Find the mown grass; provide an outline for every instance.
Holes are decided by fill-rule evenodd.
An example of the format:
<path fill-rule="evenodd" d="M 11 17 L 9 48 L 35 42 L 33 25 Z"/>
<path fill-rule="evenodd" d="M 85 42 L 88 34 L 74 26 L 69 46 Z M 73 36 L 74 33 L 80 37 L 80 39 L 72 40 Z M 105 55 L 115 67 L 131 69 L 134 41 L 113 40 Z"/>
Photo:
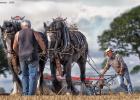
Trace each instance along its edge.
<path fill-rule="evenodd" d="M 140 100 L 140 94 L 135 94 L 131 95 L 125 94 L 118 94 L 116 95 L 108 95 L 94 96 L 79 96 L 81 95 L 76 96 L 72 96 L 71 94 L 71 96 L 61 95 L 57 96 L 59 95 L 55 96 L 57 95 L 53 96 L 44 96 L 46 95 L 40 96 L 0 96 L 0 100 Z"/>

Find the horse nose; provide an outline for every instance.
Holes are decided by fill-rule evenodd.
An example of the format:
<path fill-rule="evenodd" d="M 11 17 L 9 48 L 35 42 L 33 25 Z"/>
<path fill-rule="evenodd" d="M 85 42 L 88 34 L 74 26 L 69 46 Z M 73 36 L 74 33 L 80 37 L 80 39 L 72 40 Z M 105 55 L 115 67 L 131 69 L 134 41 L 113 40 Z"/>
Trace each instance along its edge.
<path fill-rule="evenodd" d="M 6 34 L 8 30 L 6 28 L 5 32 Z"/>
<path fill-rule="evenodd" d="M 49 42 L 53 40 L 52 39 L 50 35 L 47 35 L 47 37 Z"/>
<path fill-rule="evenodd" d="M 54 34 L 49 34 L 50 37 L 54 36 L 52 35 Z"/>
<path fill-rule="evenodd" d="M 49 34 L 47 35 L 50 39 L 54 39 L 52 38 L 54 37 L 53 34 Z"/>

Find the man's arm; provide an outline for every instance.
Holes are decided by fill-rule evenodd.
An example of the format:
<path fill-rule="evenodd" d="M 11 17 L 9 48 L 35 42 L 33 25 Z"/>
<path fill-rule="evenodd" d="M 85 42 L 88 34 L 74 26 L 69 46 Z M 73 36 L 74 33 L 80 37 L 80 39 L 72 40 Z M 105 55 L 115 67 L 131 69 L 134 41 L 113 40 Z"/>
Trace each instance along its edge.
<path fill-rule="evenodd" d="M 110 67 L 110 66 L 108 59 L 104 68 L 103 69 L 103 73 L 102 71 L 101 75 L 104 75 Z"/>
<path fill-rule="evenodd" d="M 41 35 L 40 33 L 36 32 L 34 32 L 34 35 L 40 47 L 43 51 L 43 53 L 47 53 L 47 48 L 45 42 L 45 41 Z"/>
<path fill-rule="evenodd" d="M 126 65 L 122 57 L 122 56 L 119 55 L 118 58 L 118 60 L 120 64 L 120 69 L 119 74 L 122 75 L 124 74 L 124 70 L 126 66 Z"/>
<path fill-rule="evenodd" d="M 18 41 L 19 33 L 18 31 L 15 35 L 15 36 L 13 44 L 13 50 L 16 52 L 18 52 Z"/>

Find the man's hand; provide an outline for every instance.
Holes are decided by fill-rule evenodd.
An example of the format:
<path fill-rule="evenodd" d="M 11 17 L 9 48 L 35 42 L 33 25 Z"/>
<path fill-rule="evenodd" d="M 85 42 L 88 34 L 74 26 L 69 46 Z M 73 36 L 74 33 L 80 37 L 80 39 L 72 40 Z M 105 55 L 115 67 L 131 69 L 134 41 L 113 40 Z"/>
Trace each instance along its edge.
<path fill-rule="evenodd" d="M 118 76 L 119 75 L 123 76 L 124 74 L 125 69 L 124 68 L 120 68 L 118 72 Z"/>
<path fill-rule="evenodd" d="M 121 72 L 119 72 L 118 75 L 123 76 L 123 73 Z"/>
<path fill-rule="evenodd" d="M 104 77 L 104 74 L 102 73 L 98 76 L 100 77 Z"/>
<path fill-rule="evenodd" d="M 47 51 L 43 50 L 42 53 L 43 56 L 47 56 Z"/>

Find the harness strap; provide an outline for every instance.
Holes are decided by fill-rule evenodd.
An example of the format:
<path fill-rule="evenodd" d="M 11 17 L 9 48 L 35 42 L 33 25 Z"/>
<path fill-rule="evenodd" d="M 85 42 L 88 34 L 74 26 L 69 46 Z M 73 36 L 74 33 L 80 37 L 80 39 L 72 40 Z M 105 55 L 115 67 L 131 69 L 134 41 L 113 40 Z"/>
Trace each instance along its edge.
<path fill-rule="evenodd" d="M 5 53 L 14 54 L 16 53 L 12 50 L 4 50 Z"/>
<path fill-rule="evenodd" d="M 59 56 L 55 57 L 56 66 L 57 72 L 58 70 L 58 75 L 62 76 L 62 69 L 60 61 L 61 60 L 57 57 Z"/>

